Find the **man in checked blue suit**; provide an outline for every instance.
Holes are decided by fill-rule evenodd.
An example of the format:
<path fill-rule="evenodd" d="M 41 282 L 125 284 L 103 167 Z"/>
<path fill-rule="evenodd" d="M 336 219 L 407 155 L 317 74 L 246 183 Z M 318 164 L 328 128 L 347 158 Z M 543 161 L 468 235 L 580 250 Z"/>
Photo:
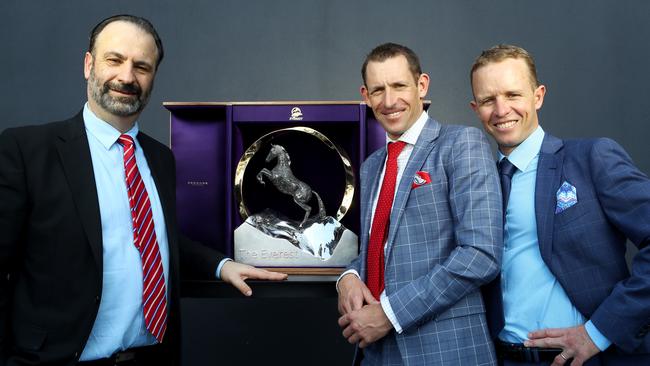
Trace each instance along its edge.
<path fill-rule="evenodd" d="M 495 365 L 495 355 L 486 324 L 483 302 L 479 287 L 493 279 L 498 272 L 502 250 L 502 210 L 498 178 L 487 140 L 478 129 L 442 124 L 430 118 L 423 109 L 423 101 L 429 85 L 429 76 L 421 71 L 417 56 L 408 48 L 393 43 L 377 46 L 368 56 L 362 68 L 363 83 L 361 94 L 386 132 L 387 146 L 371 154 L 361 167 L 361 252 L 338 281 L 340 320 L 344 337 L 359 346 L 355 361 L 365 365 Z"/>
<path fill-rule="evenodd" d="M 499 45 L 485 51 L 477 58 L 470 73 L 474 98 L 471 104 L 486 130 L 498 144 L 499 167 L 506 208 L 502 275 L 488 296 L 490 325 L 495 336 L 498 358 L 506 365 L 650 365 L 650 271 L 650 179 L 634 166 L 629 156 L 617 143 L 609 139 L 588 139 L 562 140 L 545 133 L 539 124 L 537 112 L 542 106 L 546 89 L 538 81 L 533 59 L 524 49 L 510 45 Z M 629 270 L 625 259 L 626 239 L 631 240 L 639 249 Z"/>

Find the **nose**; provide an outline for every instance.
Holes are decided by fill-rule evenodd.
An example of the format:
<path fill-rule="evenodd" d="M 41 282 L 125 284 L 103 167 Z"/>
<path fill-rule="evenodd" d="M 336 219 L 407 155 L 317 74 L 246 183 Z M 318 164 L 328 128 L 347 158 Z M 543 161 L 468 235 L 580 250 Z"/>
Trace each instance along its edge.
<path fill-rule="evenodd" d="M 396 95 L 396 94 L 392 92 L 390 88 L 386 88 L 385 92 L 384 93 L 383 103 L 385 108 L 391 108 L 395 105 L 397 100 Z"/>
<path fill-rule="evenodd" d="M 508 115 L 510 111 L 510 107 L 508 102 L 502 98 L 497 98 L 495 102 L 495 113 L 497 117 L 504 117 Z"/>
<path fill-rule="evenodd" d="M 130 63 L 126 62 L 121 65 L 119 72 L 117 76 L 118 81 L 125 84 L 130 84 L 134 82 L 135 80 L 134 67 Z"/>

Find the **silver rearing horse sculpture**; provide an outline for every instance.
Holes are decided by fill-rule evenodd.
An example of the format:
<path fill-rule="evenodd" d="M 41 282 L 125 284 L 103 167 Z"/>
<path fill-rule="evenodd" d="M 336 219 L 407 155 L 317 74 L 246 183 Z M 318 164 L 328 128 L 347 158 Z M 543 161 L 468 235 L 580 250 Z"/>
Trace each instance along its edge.
<path fill-rule="evenodd" d="M 265 183 L 263 177 L 267 177 L 280 192 L 292 196 L 295 203 L 305 211 L 304 217 L 300 225 L 301 228 L 307 220 L 311 212 L 311 207 L 309 203 L 313 192 L 317 199 L 319 208 L 319 218 L 325 218 L 325 211 L 323 203 L 319 195 L 314 191 L 305 183 L 296 178 L 293 174 L 290 167 L 291 162 L 288 154 L 282 145 L 275 145 L 271 144 L 271 148 L 265 160 L 267 163 L 277 158 L 276 165 L 270 170 L 263 168 L 257 175 L 257 179 L 263 186 Z"/>

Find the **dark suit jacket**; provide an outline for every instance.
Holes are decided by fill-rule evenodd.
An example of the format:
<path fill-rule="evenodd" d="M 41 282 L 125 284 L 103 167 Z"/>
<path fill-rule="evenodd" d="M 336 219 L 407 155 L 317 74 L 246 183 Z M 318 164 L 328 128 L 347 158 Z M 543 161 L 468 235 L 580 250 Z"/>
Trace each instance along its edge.
<path fill-rule="evenodd" d="M 91 331 L 100 304 L 102 285 L 102 235 L 98 200 L 89 147 L 81 113 L 71 119 L 44 125 L 9 129 L 0 134 L 0 363 L 11 365 L 39 364 L 44 365 L 73 365 L 80 355 Z M 159 193 L 165 219 L 169 244 L 169 305 L 170 310 L 168 328 L 163 345 L 172 355 L 170 359 L 178 359 L 179 333 L 179 267 L 201 271 L 206 278 L 212 276 L 222 256 L 208 248 L 181 238 L 178 232 L 175 213 L 175 161 L 170 149 L 141 132 L 137 137 L 142 147 Z"/>
<path fill-rule="evenodd" d="M 650 227 L 650 179 L 636 168 L 622 147 L 610 139 L 592 139 L 562 140 L 546 134 L 540 151 L 535 190 L 535 204 L 538 239 L 542 258 L 563 287 L 574 306 L 602 332 L 613 344 L 607 351 L 592 359 L 588 365 L 650 365 L 650 339 L 647 335 L 650 324 Z M 577 203 L 556 215 L 556 193 L 565 180 L 576 188 Z M 625 257 L 627 238 L 640 248 L 633 261 L 631 274 L 628 268 Z"/>

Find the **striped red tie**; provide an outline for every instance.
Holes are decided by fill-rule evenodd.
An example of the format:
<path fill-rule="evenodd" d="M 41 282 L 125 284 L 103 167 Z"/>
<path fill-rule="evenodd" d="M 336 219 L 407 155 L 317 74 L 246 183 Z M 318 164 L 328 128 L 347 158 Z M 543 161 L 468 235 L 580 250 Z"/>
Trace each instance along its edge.
<path fill-rule="evenodd" d="M 157 340 L 161 343 L 165 333 L 167 322 L 167 313 L 166 290 L 162 264 L 155 231 L 150 201 L 145 187 L 136 164 L 134 140 L 130 135 L 122 134 L 118 140 L 124 151 L 123 155 L 127 189 L 128 193 L 133 225 L 134 245 L 139 251 L 141 257 L 143 276 L 143 309 L 146 327 Z"/>

